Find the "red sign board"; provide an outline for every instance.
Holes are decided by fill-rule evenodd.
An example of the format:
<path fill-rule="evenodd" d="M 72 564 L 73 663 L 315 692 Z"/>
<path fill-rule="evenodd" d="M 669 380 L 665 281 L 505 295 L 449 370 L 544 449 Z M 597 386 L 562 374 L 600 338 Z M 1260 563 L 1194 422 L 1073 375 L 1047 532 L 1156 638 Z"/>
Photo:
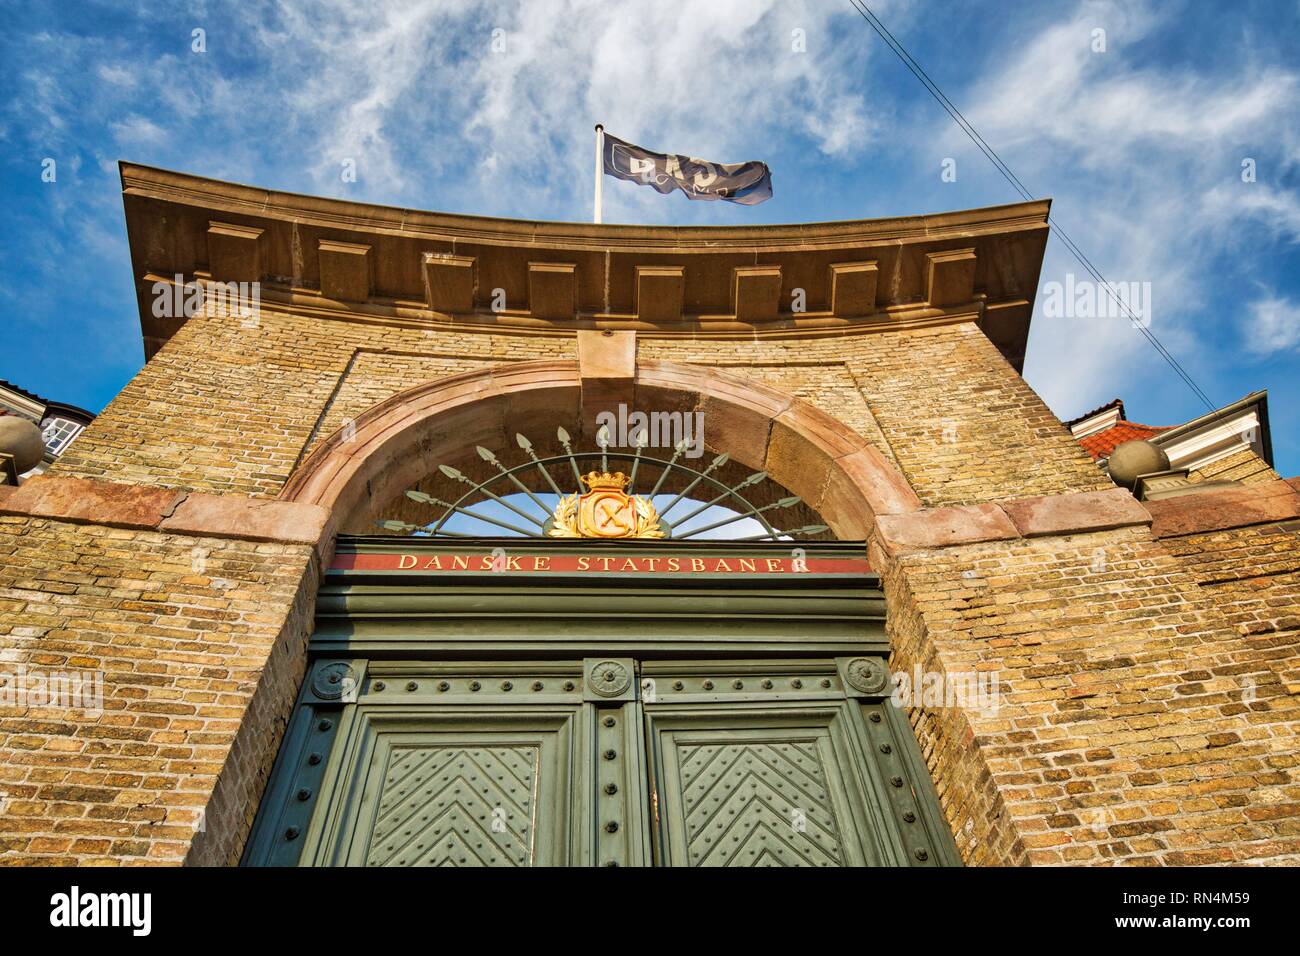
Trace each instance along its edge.
<path fill-rule="evenodd" d="M 336 555 L 331 566 L 334 570 L 398 572 L 482 572 L 600 574 L 618 575 L 691 574 L 775 575 L 807 573 L 826 575 L 862 575 L 872 573 L 866 558 L 773 557 L 617 555 L 613 554 L 511 555 L 502 549 L 496 554 L 345 553 Z"/>

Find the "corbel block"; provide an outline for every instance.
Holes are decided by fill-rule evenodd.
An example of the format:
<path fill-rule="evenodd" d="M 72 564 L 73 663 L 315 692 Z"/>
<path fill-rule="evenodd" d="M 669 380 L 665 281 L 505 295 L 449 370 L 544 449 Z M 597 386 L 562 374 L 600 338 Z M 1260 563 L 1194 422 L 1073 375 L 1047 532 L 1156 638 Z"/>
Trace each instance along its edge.
<path fill-rule="evenodd" d="M 423 258 L 429 309 L 437 312 L 461 314 L 473 312 L 475 258 L 454 255 L 426 252 Z"/>
<path fill-rule="evenodd" d="M 738 267 L 734 268 L 733 291 L 736 321 L 747 322 L 770 321 L 776 319 L 779 311 L 782 278 L 780 265 Z"/>
<path fill-rule="evenodd" d="M 259 241 L 263 232 L 260 228 L 210 221 L 207 234 L 208 268 L 214 280 L 226 282 L 255 282 L 261 279 L 261 267 Z"/>
<path fill-rule="evenodd" d="M 549 263 L 529 262 L 529 310 L 534 317 L 554 320 L 575 318 L 576 310 L 576 265 L 569 263 Z"/>
<path fill-rule="evenodd" d="M 835 263 L 829 266 L 829 303 L 832 314 L 843 319 L 872 315 L 876 310 L 876 295 L 878 279 L 878 267 L 875 261 Z"/>
<path fill-rule="evenodd" d="M 684 294 L 684 267 L 675 265 L 661 266 L 636 266 L 636 313 L 640 320 L 651 322 L 669 322 L 678 321 L 682 318 Z"/>
<path fill-rule="evenodd" d="M 976 254 L 973 248 L 927 253 L 927 301 L 931 306 L 940 308 L 970 301 L 974 296 L 974 285 L 976 262 Z"/>
<path fill-rule="evenodd" d="M 324 239 L 320 239 L 318 249 L 321 294 L 328 298 L 343 301 L 367 301 L 371 292 L 371 246 Z"/>

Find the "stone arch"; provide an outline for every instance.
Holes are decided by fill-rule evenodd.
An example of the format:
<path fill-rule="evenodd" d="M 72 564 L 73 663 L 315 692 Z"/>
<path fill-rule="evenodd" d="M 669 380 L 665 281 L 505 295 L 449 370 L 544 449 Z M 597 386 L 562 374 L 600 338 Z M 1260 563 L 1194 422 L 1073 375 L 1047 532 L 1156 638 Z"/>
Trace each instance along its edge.
<path fill-rule="evenodd" d="M 593 392 L 600 385 L 584 378 L 578 361 L 530 361 L 481 369 L 413 387 L 379 403 L 321 443 L 297 469 L 281 492 L 280 499 L 321 505 L 332 513 L 326 540 L 331 540 L 353 513 L 399 494 L 457 451 L 477 443 L 500 448 L 519 430 L 582 420 L 584 381 Z M 638 362 L 626 396 L 636 408 L 703 412 L 707 445 L 752 468 L 765 470 L 775 482 L 803 498 L 841 540 L 868 538 L 878 515 L 908 513 L 922 508 L 919 499 L 895 467 L 860 435 L 807 402 L 766 386 L 711 369 L 661 361 Z"/>

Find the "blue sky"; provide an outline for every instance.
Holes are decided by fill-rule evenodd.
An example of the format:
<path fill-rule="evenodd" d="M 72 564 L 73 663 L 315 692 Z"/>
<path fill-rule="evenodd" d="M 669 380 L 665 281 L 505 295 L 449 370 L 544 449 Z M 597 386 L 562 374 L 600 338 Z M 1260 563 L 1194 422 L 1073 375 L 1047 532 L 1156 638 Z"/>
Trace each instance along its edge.
<path fill-rule="evenodd" d="M 845 0 L 724 0 L 688 5 L 590 0 L 338 2 L 304 3 L 0 3 L 0 141 L 3 145 L 3 200 L 0 204 L 0 376 L 42 395 L 99 410 L 143 362 L 116 166 L 121 159 L 280 189 L 455 212 L 565 220 L 590 218 L 593 122 L 648 148 L 732 162 L 761 158 L 773 168 L 775 197 L 759 207 L 698 203 L 607 178 L 605 219 L 609 222 L 725 224 L 826 220 L 931 212 L 1015 201 L 1015 194 Z M 890 2 L 873 8 L 1035 195 L 1054 199 L 1053 214 L 1111 281 L 1151 282 L 1151 327 L 1218 406 L 1266 386 L 1279 471 L 1300 474 L 1300 13 L 1296 2 Z M 1065 419 L 1120 396 L 1134 419 L 1155 424 L 1182 423 L 1205 409 L 1125 318 L 1045 316 L 1040 293 L 1025 375 L 1056 412 Z M 1043 284 L 1085 273 L 1054 240 L 1045 261 Z M 345 160 L 356 162 L 356 183 L 339 176 Z M 56 181 L 41 181 L 45 159 L 55 160 Z M 955 160 L 956 181 L 943 181 L 944 159 Z M 1255 182 L 1242 181 L 1246 159 L 1254 160 Z"/>

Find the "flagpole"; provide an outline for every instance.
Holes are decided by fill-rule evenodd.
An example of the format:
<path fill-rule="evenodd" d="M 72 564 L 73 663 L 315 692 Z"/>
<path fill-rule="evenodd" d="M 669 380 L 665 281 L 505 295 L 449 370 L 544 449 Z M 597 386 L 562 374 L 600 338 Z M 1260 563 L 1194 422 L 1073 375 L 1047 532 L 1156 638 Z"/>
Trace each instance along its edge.
<path fill-rule="evenodd" d="M 602 221 L 602 186 L 603 164 L 603 125 L 595 124 L 595 169 L 593 222 L 599 225 Z"/>

